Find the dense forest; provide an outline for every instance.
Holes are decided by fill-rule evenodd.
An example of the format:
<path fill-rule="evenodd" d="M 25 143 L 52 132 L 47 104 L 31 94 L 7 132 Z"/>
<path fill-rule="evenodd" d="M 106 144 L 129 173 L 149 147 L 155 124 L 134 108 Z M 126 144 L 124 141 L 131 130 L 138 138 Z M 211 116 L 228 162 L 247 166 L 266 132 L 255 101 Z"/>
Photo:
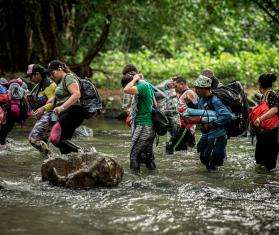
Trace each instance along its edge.
<path fill-rule="evenodd" d="M 205 67 L 212 68 L 220 79 L 228 80 L 233 79 L 238 79 L 247 84 L 253 84 L 260 73 L 265 72 L 279 72 L 279 0 L 223 0 L 152 0 L 48 0 L 0 0 L 0 32 L 1 36 L 0 47 L 0 66 L 7 71 L 25 71 L 28 63 L 40 63 L 45 65 L 51 60 L 57 58 L 65 61 L 71 68 L 75 72 L 82 76 L 92 76 L 100 86 L 116 87 L 119 83 L 119 75 L 124 64 L 131 62 L 137 64 L 147 78 L 156 83 L 175 74 L 180 74 L 191 80 Z"/>

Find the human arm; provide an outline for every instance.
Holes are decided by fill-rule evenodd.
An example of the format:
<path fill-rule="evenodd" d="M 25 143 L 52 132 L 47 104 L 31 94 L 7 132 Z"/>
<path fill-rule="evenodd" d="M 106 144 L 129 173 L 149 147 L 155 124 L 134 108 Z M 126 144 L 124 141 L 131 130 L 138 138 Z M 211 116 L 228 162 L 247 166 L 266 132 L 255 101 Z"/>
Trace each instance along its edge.
<path fill-rule="evenodd" d="M 123 90 L 124 92 L 125 93 L 133 95 L 138 94 L 138 91 L 136 86 L 135 85 L 138 80 L 140 80 L 141 77 L 140 74 L 136 74 L 135 76 L 134 74 L 132 81 L 127 84 L 124 88 Z"/>
<path fill-rule="evenodd" d="M 68 90 L 71 95 L 63 104 L 55 108 L 54 109 L 53 111 L 57 114 L 61 113 L 60 112 L 65 110 L 74 104 L 80 99 L 81 95 L 79 86 L 78 82 L 76 82 L 69 84 L 67 87 Z"/>
<path fill-rule="evenodd" d="M 271 118 L 278 113 L 278 109 L 279 101 L 278 97 L 274 92 L 270 92 L 267 96 L 268 96 L 267 99 L 268 105 L 270 108 L 268 111 L 261 116 L 256 119 L 254 123 L 255 126 L 260 126 L 260 123 L 265 120 Z"/>
<path fill-rule="evenodd" d="M 53 81 L 48 87 L 47 86 L 43 92 L 43 94 L 47 99 L 46 104 L 34 111 L 34 114 L 37 118 L 41 116 L 45 111 L 49 111 L 53 109 L 54 104 L 53 99 L 54 101 L 56 85 Z"/>
<path fill-rule="evenodd" d="M 191 103 L 196 103 L 197 101 L 197 96 L 195 92 L 191 90 L 188 90 L 186 91 L 180 96 L 179 101 L 183 102 L 184 103 L 193 102 Z"/>
<path fill-rule="evenodd" d="M 153 103 L 154 107 L 158 107 L 158 104 L 156 100 L 155 95 L 153 97 Z"/>
<path fill-rule="evenodd" d="M 265 120 L 271 118 L 278 113 L 278 107 L 272 107 L 269 111 L 263 114 L 263 115 L 259 117 L 255 120 L 254 125 L 258 127 L 259 125 L 260 127 L 260 123 Z"/>

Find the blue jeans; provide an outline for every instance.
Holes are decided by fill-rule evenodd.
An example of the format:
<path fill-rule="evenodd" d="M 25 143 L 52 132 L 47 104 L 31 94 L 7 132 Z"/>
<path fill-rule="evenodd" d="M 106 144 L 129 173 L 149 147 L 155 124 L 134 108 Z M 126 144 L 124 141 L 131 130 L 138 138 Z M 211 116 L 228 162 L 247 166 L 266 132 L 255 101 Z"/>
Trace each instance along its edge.
<path fill-rule="evenodd" d="M 207 169 L 215 169 L 215 166 L 222 166 L 226 157 L 226 151 L 227 139 L 226 135 L 225 135 L 214 138 L 209 138 L 205 136 L 202 136 L 202 137 L 197 145 L 197 149 L 200 154 L 200 161 L 205 165 Z"/>

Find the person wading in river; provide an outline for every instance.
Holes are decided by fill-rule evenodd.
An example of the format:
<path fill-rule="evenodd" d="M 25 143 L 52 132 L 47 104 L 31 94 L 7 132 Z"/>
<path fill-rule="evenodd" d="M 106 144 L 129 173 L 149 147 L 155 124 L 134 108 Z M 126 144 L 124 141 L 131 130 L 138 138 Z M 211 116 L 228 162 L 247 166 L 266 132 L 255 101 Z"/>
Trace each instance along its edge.
<path fill-rule="evenodd" d="M 189 146 L 190 147 L 194 147 L 195 145 L 195 125 L 190 124 L 186 125 L 183 125 L 181 121 L 180 122 L 178 117 L 177 123 L 180 123 L 179 128 L 173 133 L 171 133 L 171 137 L 168 141 L 166 145 L 166 151 L 168 154 L 172 154 L 176 150 L 187 150 Z M 179 108 L 183 107 L 185 108 L 187 107 L 192 108 L 196 107 L 197 101 L 197 95 L 194 91 L 189 88 L 187 82 L 186 84 L 186 79 L 180 76 L 176 76 L 174 81 L 176 93 L 179 100 L 178 101 L 179 105 L 178 103 Z"/>
<path fill-rule="evenodd" d="M 155 137 L 155 132 L 153 128 L 151 113 L 154 102 L 154 93 L 152 88 L 150 84 L 143 79 L 142 75 L 138 73 L 138 71 L 136 67 L 132 65 L 126 65 L 123 70 L 123 76 L 121 84 L 124 89 L 124 93 L 130 94 L 134 95 L 132 103 L 131 111 L 132 125 L 132 139 L 130 155 L 130 169 L 136 171 L 136 172 L 140 170 L 140 164 L 144 162 L 149 170 L 155 170 L 156 166 L 154 161 L 153 144 Z"/>
<path fill-rule="evenodd" d="M 52 112 L 53 106 L 52 99 L 53 101 L 56 85 L 47 75 L 45 68 L 40 65 L 36 64 L 32 64 L 28 66 L 27 75 L 30 79 L 30 82 L 36 84 L 34 88 L 32 89 L 31 94 L 27 96 L 30 106 L 33 110 L 32 114 L 37 120 L 37 121 L 29 135 L 29 140 L 30 144 L 41 152 L 44 156 L 48 156 L 51 152 L 48 146 L 48 137 L 50 129 L 49 124 Z"/>
<path fill-rule="evenodd" d="M 48 70 L 51 74 L 52 78 L 57 85 L 55 92 L 55 98 L 54 105 L 55 107 L 53 111 L 57 116 L 58 120 L 50 120 L 55 123 L 52 128 L 50 134 L 50 140 L 55 146 L 59 148 L 62 154 L 66 154 L 72 152 L 78 152 L 79 147 L 75 145 L 69 141 L 73 136 L 75 129 L 80 126 L 85 118 L 84 112 L 79 100 L 81 95 L 78 78 L 72 73 L 66 64 L 58 60 L 52 60 L 48 66 Z"/>
<path fill-rule="evenodd" d="M 198 79 L 195 82 L 195 86 L 196 92 L 199 97 L 198 102 L 198 109 L 210 110 L 214 110 L 217 114 L 217 120 L 210 123 L 202 126 L 202 137 L 197 145 L 197 149 L 200 154 L 200 158 L 201 162 L 205 165 L 208 170 L 215 170 L 217 166 L 223 165 L 224 160 L 226 157 L 226 150 L 227 140 L 225 128 L 226 124 L 231 121 L 232 117 L 232 113 L 228 109 L 217 96 L 213 95 L 211 85 L 212 87 L 212 80 L 206 76 L 200 75 Z"/>
<path fill-rule="evenodd" d="M 276 127 L 271 130 L 267 131 L 261 128 L 261 123 L 266 120 L 271 118 L 276 115 L 278 115 L 278 110 L 279 100 L 278 96 L 272 89 L 272 85 L 276 80 L 277 78 L 275 74 L 262 74 L 258 80 L 259 85 L 259 89 L 263 96 L 261 101 L 266 101 L 268 105 L 269 110 L 262 115 L 257 118 L 253 124 L 255 126 L 257 143 L 256 142 L 255 157 L 256 163 L 260 165 L 265 166 L 267 170 L 273 170 L 276 166 L 276 162 L 278 157 L 279 145 L 279 138 L 278 121 Z"/>

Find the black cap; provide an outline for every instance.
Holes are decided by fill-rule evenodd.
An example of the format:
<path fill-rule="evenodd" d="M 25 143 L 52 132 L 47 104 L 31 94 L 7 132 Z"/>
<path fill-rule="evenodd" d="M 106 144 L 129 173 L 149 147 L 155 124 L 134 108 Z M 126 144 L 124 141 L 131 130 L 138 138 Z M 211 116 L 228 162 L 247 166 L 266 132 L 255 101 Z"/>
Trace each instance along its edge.
<path fill-rule="evenodd" d="M 56 60 L 51 61 L 48 65 L 47 73 L 48 72 L 50 72 L 54 70 L 63 69 L 66 67 L 65 63 L 61 62 L 63 61 Z"/>

